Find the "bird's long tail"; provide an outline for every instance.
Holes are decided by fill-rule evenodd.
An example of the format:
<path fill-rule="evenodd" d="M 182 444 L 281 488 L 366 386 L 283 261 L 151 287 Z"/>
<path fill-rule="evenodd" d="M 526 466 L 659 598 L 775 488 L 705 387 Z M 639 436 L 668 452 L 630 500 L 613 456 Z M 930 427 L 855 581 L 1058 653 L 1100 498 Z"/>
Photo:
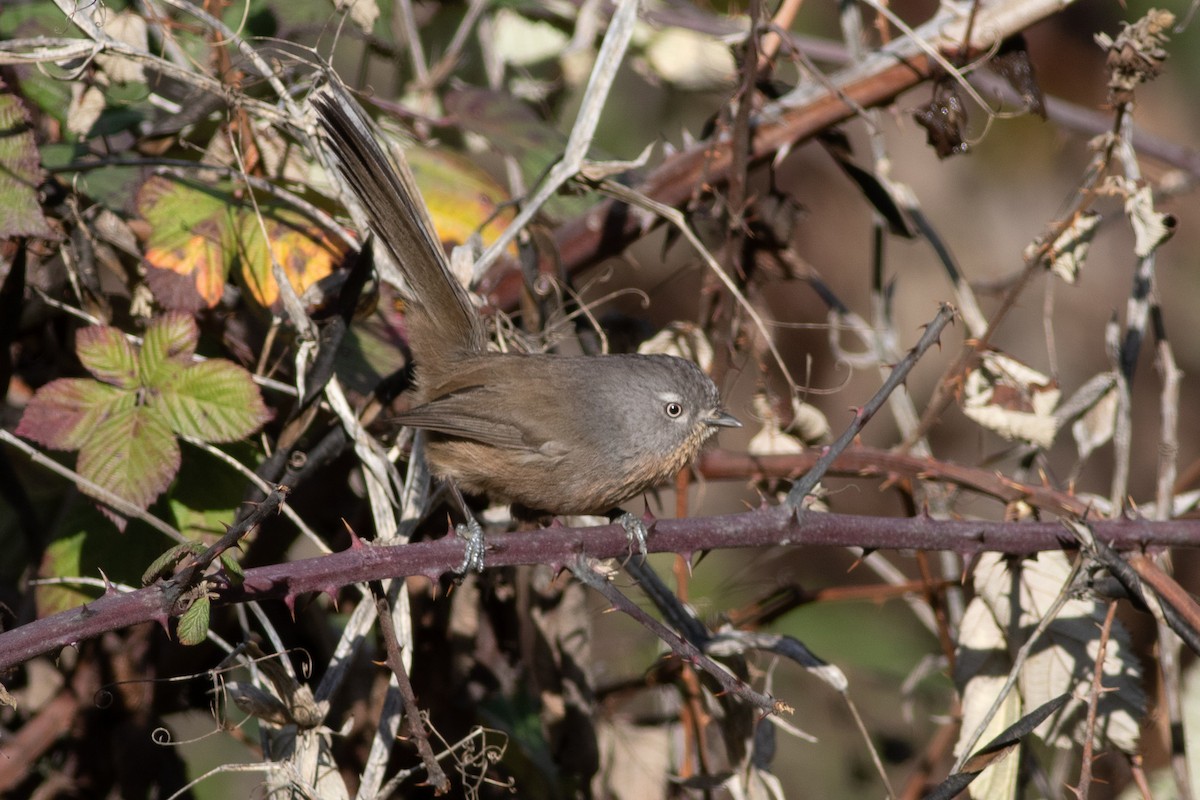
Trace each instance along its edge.
<path fill-rule="evenodd" d="M 408 284 L 407 311 L 410 344 L 415 357 L 428 373 L 467 355 L 484 352 L 486 341 L 483 326 L 464 288 L 452 277 L 442 248 L 406 162 L 399 156 L 395 167 L 375 139 L 364 112 L 339 84 L 330 83 L 315 91 L 311 99 L 340 171 L 365 213 L 377 240 L 386 248 Z"/>

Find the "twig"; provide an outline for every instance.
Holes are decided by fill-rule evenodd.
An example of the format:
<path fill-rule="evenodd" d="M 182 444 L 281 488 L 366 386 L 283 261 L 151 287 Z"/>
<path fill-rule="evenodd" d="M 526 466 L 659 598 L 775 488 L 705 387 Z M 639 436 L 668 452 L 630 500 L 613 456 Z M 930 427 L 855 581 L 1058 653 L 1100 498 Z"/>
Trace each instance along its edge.
<path fill-rule="evenodd" d="M 918 439 L 926 435 L 953 399 L 955 391 L 982 351 L 988 347 L 999 326 L 1014 307 L 1035 274 L 1040 272 L 1051 255 L 1055 244 L 1076 220 L 1078 215 L 1087 210 L 1095 200 L 1095 189 L 1111 164 L 1117 139 L 1111 135 L 1089 163 L 1068 209 L 1055 221 L 1026 254 L 1026 264 L 1020 275 L 1003 298 L 983 334 L 972 341 L 957 360 L 944 373 L 922 417 L 917 433 L 906 438 L 902 447 L 909 448 Z M 1113 131 L 1119 130 L 1125 115 L 1126 106 L 1122 105 L 1116 109 Z"/>
<path fill-rule="evenodd" d="M 583 97 L 579 113 L 570 133 L 562 158 L 554 165 L 531 199 L 527 202 L 520 212 L 475 263 L 474 271 L 477 279 L 506 250 L 518 234 L 540 210 L 543 205 L 571 178 L 578 174 L 583 165 L 602 111 L 618 69 L 635 28 L 640 0 L 618 0 L 617 9 L 613 15 L 599 51 Z"/>
<path fill-rule="evenodd" d="M 43 55 L 38 61 L 55 62 L 72 61 L 79 58 L 90 60 L 100 53 L 105 52 L 149 64 L 164 75 L 217 97 L 228 98 L 233 97 L 240 104 L 262 118 L 277 124 L 288 123 L 288 116 L 272 105 L 252 98 L 242 93 L 235 93 L 232 88 L 214 78 L 194 72 L 179 66 L 168 60 L 131 46 L 106 34 L 89 15 L 100 5 L 78 3 L 73 0 L 53 0 L 66 17 L 89 37 L 90 42 L 85 41 L 74 47 L 65 47 L 57 53 Z"/>
<path fill-rule="evenodd" d="M 467 10 L 459 24 L 450 42 L 436 64 L 430 69 L 425 79 L 429 84 L 419 88 L 426 89 L 431 89 L 439 85 L 446 80 L 455 66 L 467 41 L 467 38 L 482 14 L 489 6 L 488 0 L 469 0 Z"/>
<path fill-rule="evenodd" d="M 1109 602 L 1107 612 L 1100 633 L 1094 665 L 1092 686 L 1089 694 L 1081 762 L 1080 780 L 1074 794 L 1080 800 L 1087 800 L 1092 778 L 1092 766 L 1098 705 L 1102 694 L 1106 691 L 1103 686 L 1104 665 L 1106 656 L 1106 651 L 1110 636 L 1117 606 L 1116 600 Z"/>
<path fill-rule="evenodd" d="M 180 531 L 141 508 L 88 479 L 77 472 L 61 465 L 6 430 L 0 428 L 0 440 L 7 443 L 25 453 L 34 462 L 69 480 L 91 497 L 109 506 L 119 514 L 138 519 L 179 543 L 185 543 L 189 541 Z"/>
<path fill-rule="evenodd" d="M 197 583 L 201 574 L 226 551 L 234 546 L 265 519 L 279 509 L 290 491 L 287 486 L 278 485 L 260 502 L 254 508 L 252 512 L 244 517 L 235 524 L 216 542 L 194 558 L 167 583 L 166 593 L 168 597 L 180 597 Z"/>
<path fill-rule="evenodd" d="M 794 509 L 801 509 L 804 498 L 814 489 L 836 459 L 851 443 L 866 424 L 882 406 L 893 390 L 905 381 L 910 371 L 929 348 L 938 342 L 942 330 L 956 316 L 953 307 L 943 303 L 936 316 L 926 327 L 925 332 L 917 344 L 894 369 L 874 396 L 856 413 L 853 421 L 835 442 L 826 448 L 822 456 L 803 478 L 794 484 L 787 497 L 786 503 Z"/>
<path fill-rule="evenodd" d="M 265 79 L 275 92 L 279 101 L 293 120 L 299 120 L 302 115 L 291 94 L 279 78 L 276 71 L 269 66 L 259 52 L 247 44 L 245 40 L 228 27 L 221 20 L 187 0 L 158 0 L 191 15 L 222 36 L 225 43 L 231 43 L 248 62 L 254 65 L 260 78 Z"/>
<path fill-rule="evenodd" d="M 649 552 L 696 552 L 707 549 L 794 545 L 855 546 L 870 549 L 943 549 L 969 555 L 987 551 L 1024 555 L 1047 550 L 1075 549 L 1079 542 L 1058 523 L 937 520 L 926 517 L 886 518 L 810 512 L 798 523 L 793 509 L 783 506 L 738 514 L 681 520 L 658 520 L 646 546 Z M 462 563 L 464 544 L 455 536 L 397 546 L 359 545 L 338 553 L 247 570 L 241 584 L 215 588 L 215 605 L 279 598 L 294 603 L 299 594 L 336 591 L 338 587 L 376 579 L 421 576 L 436 580 Z M 0 672 L 31 657 L 116 629 L 178 613 L 163 597 L 163 590 L 156 585 L 125 595 L 107 595 L 81 607 L 43 618 L 0 634 Z M 589 528 L 548 527 L 534 531 L 489 536 L 489 567 L 529 564 L 566 565 L 582 553 L 595 558 L 622 558 L 628 555 L 628 538 L 623 528 L 618 524 Z M 1152 545 L 1195 547 L 1200 544 L 1200 519 L 1157 522 L 1120 518 L 1090 523 L 1096 539 L 1122 551 Z"/>
<path fill-rule="evenodd" d="M 1172 348 L 1166 334 L 1161 309 L 1157 303 L 1151 307 L 1151 320 L 1157 343 L 1155 365 L 1163 382 L 1160 397 L 1160 434 L 1155 516 L 1159 521 L 1173 517 L 1174 486 L 1177 478 L 1179 445 L 1178 436 L 1180 387 L 1182 375 L 1176 364 Z M 1155 619 L 1159 643 L 1159 666 L 1162 676 L 1164 700 L 1170 722 L 1169 729 L 1173 740 L 1182 729 L 1183 707 L 1181 688 L 1182 667 L 1180 662 L 1181 640 L 1163 620 Z M 1190 797 L 1192 780 L 1185 746 L 1172 740 L 1170 748 L 1172 769 L 1179 797 Z M 1170 557 L 1166 552 L 1155 557 L 1158 568 L 1165 571 L 1169 569 Z"/>
<path fill-rule="evenodd" d="M 235 458 L 210 443 L 201 440 L 190 436 L 180 436 L 183 440 L 225 463 L 236 471 L 253 484 L 265 495 L 269 494 L 272 490 L 272 486 Z M 289 504 L 283 504 L 280 510 L 315 547 L 321 552 L 327 553 L 332 552 L 325 542 L 299 515 Z"/>
<path fill-rule="evenodd" d="M 784 703 L 755 691 L 674 631 L 652 617 L 622 594 L 581 555 L 570 567 L 573 574 L 583 583 L 603 595 L 614 607 L 630 616 L 671 648 L 676 655 L 703 670 L 715 679 L 725 692 L 740 698 L 761 710 L 766 714 L 779 713 L 793 710 Z"/>
<path fill-rule="evenodd" d="M 412 0 L 401 0 L 397 4 L 399 13 L 397 15 L 401 24 L 401 33 L 404 38 L 409 53 L 411 65 L 418 85 L 425 87 L 429 85 L 429 74 L 425 59 L 424 49 L 419 36 L 413 6 Z"/>
<path fill-rule="evenodd" d="M 392 622 L 391 610 L 381 581 L 370 581 L 369 586 L 374 600 L 381 633 L 384 641 L 387 663 L 397 683 L 408 721 L 408 728 L 414 740 L 426 770 L 428 782 L 433 786 L 437 795 L 449 791 L 450 784 L 429 743 L 429 737 L 409 677 L 402 660 L 395 628 Z"/>
<path fill-rule="evenodd" d="M 762 333 L 765 342 L 781 374 L 787 382 L 790 390 L 795 391 L 797 384 L 787 368 L 787 364 L 769 331 L 769 327 L 738 285 L 706 247 L 692 228 L 685 215 L 677 209 L 657 201 L 613 180 L 605 180 L 600 185 L 604 192 L 631 205 L 649 210 L 674 225 L 693 247 Z"/>

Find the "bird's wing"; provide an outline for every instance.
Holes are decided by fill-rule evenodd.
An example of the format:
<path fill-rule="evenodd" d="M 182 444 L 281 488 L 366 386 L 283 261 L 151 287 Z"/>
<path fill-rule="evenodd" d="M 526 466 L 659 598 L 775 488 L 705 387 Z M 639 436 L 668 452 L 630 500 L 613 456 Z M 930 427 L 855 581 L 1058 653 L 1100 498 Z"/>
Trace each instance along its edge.
<path fill-rule="evenodd" d="M 395 422 L 408 426 L 475 441 L 494 447 L 517 450 L 537 451 L 540 443 L 532 441 L 525 430 L 504 418 L 495 405 L 468 398 L 469 391 L 442 397 L 414 408 L 394 418 Z"/>

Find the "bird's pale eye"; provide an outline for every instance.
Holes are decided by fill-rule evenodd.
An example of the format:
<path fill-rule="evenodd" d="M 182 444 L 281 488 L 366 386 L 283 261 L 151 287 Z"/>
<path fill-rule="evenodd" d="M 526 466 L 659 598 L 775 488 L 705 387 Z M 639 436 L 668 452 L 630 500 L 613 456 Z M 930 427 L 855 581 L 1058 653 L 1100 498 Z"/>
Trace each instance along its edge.
<path fill-rule="evenodd" d="M 672 402 L 667 402 L 664 408 L 666 415 L 670 418 L 675 419 L 682 415 L 683 411 L 683 408 L 681 404 L 677 402 L 671 401 Z"/>

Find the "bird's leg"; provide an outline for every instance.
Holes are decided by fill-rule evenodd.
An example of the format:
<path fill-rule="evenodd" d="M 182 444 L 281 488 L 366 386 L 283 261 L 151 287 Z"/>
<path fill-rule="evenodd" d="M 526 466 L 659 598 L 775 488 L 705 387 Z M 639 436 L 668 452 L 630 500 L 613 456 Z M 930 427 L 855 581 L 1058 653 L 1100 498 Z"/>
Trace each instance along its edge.
<path fill-rule="evenodd" d="M 626 534 L 631 555 L 636 544 L 637 551 L 644 559 L 647 554 L 647 539 L 649 532 L 643 520 L 617 507 L 606 514 L 610 521 L 621 525 Z"/>
<path fill-rule="evenodd" d="M 461 565 L 454 570 L 456 575 L 462 577 L 470 571 L 482 573 L 484 566 L 484 557 L 486 550 L 486 543 L 483 529 L 472 513 L 457 485 L 451 479 L 445 482 L 466 522 L 455 526 L 455 534 L 465 541 L 465 548 L 464 559 Z"/>

